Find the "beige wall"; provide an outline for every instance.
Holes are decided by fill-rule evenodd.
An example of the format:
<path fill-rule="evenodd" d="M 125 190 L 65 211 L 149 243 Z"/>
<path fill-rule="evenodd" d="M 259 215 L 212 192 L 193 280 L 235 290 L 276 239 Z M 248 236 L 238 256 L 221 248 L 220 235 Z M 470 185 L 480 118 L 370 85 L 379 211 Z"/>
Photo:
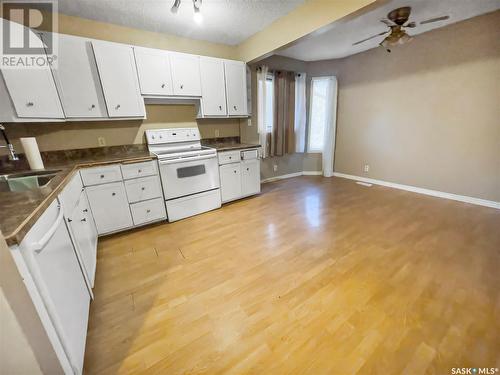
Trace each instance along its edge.
<path fill-rule="evenodd" d="M 496 201 L 500 201 L 500 30 L 500 11 L 498 11 L 417 36 L 410 44 L 394 48 L 391 55 L 379 48 L 343 59 L 308 63 L 308 75 L 337 75 L 339 83 L 338 115 L 335 171 L 355 175 Z M 370 164 L 370 173 L 363 173 L 363 164 Z"/>
<path fill-rule="evenodd" d="M 98 147 L 98 137 L 104 137 L 107 146 L 145 143 L 144 130 L 153 128 L 192 127 L 197 125 L 203 138 L 215 138 L 215 131 L 219 129 L 220 137 L 239 136 L 239 119 L 205 119 L 196 121 L 196 110 L 194 105 L 146 105 L 147 115 L 147 120 L 79 122 L 52 123 L 6 124 L 6 132 L 17 150 L 22 151 L 19 140 L 20 137 L 35 136 L 41 151 Z M 1 148 L 0 152 L 6 153 Z"/>

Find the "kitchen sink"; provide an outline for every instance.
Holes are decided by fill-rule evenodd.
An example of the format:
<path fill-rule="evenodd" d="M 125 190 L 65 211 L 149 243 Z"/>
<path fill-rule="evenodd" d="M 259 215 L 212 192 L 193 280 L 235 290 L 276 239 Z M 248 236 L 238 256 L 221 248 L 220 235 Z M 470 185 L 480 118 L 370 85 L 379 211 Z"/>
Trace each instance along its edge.
<path fill-rule="evenodd" d="M 57 174 L 61 170 L 43 170 L 39 171 L 32 171 L 8 174 L 0 175 L 0 192 L 17 191 L 15 192 L 33 190 L 45 187 Z"/>

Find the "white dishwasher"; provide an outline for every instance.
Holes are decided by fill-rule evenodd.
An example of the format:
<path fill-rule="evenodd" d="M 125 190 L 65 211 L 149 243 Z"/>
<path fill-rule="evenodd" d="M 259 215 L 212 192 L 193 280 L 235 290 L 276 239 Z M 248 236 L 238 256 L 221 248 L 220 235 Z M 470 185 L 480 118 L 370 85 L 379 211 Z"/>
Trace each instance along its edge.
<path fill-rule="evenodd" d="M 56 199 L 46 210 L 27 234 L 19 246 L 19 250 L 33 280 L 35 288 L 28 288 L 30 294 L 37 293 L 36 297 L 32 297 L 43 324 L 47 332 L 56 332 L 57 340 L 52 342 L 55 349 L 61 345 L 74 373 L 81 374 L 83 370 L 83 365 L 90 300 L 90 295 L 67 228 L 63 219 L 63 209 Z M 46 320 L 47 314 L 50 321 Z M 41 304 L 35 302 L 41 300 Z"/>

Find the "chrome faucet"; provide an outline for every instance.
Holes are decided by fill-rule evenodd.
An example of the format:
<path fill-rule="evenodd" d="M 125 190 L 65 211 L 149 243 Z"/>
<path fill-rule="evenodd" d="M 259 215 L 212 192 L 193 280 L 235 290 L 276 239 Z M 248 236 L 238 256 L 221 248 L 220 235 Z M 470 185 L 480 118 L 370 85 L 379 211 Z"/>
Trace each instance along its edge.
<path fill-rule="evenodd" d="M 9 142 L 8 138 L 5 132 L 5 128 L 1 123 L 0 125 L 0 131 L 2 134 L 6 144 L 5 146 L 0 145 L 0 148 L 6 148 L 8 149 L 9 157 L 10 160 L 19 160 L 19 158 L 15 152 L 13 145 Z"/>

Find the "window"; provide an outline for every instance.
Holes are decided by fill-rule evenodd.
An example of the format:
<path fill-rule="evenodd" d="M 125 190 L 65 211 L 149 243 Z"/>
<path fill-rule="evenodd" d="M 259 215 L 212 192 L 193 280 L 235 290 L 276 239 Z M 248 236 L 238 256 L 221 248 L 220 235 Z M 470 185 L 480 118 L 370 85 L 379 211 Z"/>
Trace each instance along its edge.
<path fill-rule="evenodd" d="M 265 123 L 267 132 L 271 133 L 273 131 L 274 113 L 274 81 L 273 77 L 270 73 L 266 79 L 266 92 L 265 115 Z"/>
<path fill-rule="evenodd" d="M 312 78 L 311 84 L 310 105 L 309 127 L 308 136 L 308 151 L 319 152 L 323 151 L 324 145 L 325 129 L 327 125 L 329 106 L 331 106 L 330 100 L 331 78 L 329 77 L 319 77 L 317 78 Z"/>

